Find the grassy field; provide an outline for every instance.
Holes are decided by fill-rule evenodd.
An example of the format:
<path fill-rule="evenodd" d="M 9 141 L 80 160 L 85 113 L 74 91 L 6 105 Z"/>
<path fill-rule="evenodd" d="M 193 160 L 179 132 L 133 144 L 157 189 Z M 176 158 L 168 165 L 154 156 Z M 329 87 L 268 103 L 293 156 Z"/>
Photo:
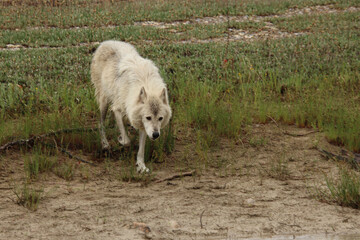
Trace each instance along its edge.
<path fill-rule="evenodd" d="M 199 150 L 204 154 L 212 147 L 216 148 L 218 140 L 223 137 L 237 142 L 245 134 L 247 127 L 255 123 L 267 123 L 273 121 L 318 129 L 326 134 L 328 141 L 354 152 L 360 152 L 360 10 L 360 1 L 310 0 L 246 1 L 198 1 L 110 1 L 103 3 L 92 1 L 54 1 L 43 1 L 3 2 L 0 11 L 0 130 L 0 145 L 15 140 L 62 129 L 95 128 L 98 120 L 98 112 L 90 80 L 89 68 L 92 54 L 98 42 L 109 39 L 132 42 L 142 55 L 153 60 L 160 68 L 162 76 L 168 85 L 174 117 L 168 130 L 156 144 L 147 144 L 147 161 L 164 161 L 165 155 L 171 153 L 175 137 L 183 137 L 178 132 L 190 132 L 195 136 Z M 58 163 L 53 159 L 48 162 L 40 155 L 55 157 L 52 148 L 40 143 L 39 149 L 31 150 L 33 157 L 25 161 L 28 178 L 34 180 L 42 171 L 52 171 L 57 175 L 71 181 L 72 164 Z M 95 155 L 101 150 L 99 135 L 94 131 L 56 136 L 55 141 L 62 148 L 85 152 Z M 240 16 L 247 15 L 268 16 L 262 20 L 238 22 L 234 20 L 211 24 L 203 24 L 194 22 L 161 28 L 150 26 L 133 25 L 137 21 L 155 21 L 168 23 L 218 15 Z M 257 33 L 265 30 L 268 23 L 283 33 L 303 33 L 297 36 L 273 38 L 271 30 L 268 37 L 245 41 L 212 41 L 197 44 L 196 40 L 227 38 L 230 29 L 237 29 L 249 33 Z M 340 12 L 306 15 L 280 16 L 292 8 L 301 8 L 323 5 Z M 133 147 L 120 154 L 133 161 L 135 151 Z M 21 44 L 24 48 L 17 51 L 11 51 L 5 47 L 9 44 Z M 109 138 L 118 134 L 110 120 Z M 124 174 L 123 179 L 136 178 L 133 172 L 131 176 Z M 184 44 L 183 40 L 195 40 L 193 44 Z M 24 188 L 25 194 L 29 194 L 29 189 Z M 345 11 L 352 6 L 354 11 Z"/>

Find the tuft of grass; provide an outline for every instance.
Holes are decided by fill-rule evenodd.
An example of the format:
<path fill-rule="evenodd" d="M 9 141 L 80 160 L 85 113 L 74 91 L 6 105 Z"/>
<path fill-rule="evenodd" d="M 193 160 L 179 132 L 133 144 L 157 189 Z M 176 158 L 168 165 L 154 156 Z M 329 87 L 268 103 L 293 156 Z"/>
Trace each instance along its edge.
<path fill-rule="evenodd" d="M 127 182 L 140 182 L 141 184 L 145 186 L 149 184 L 154 178 L 154 174 L 152 172 L 151 165 L 148 165 L 147 163 L 147 167 L 151 170 L 151 174 L 146 173 L 138 174 L 136 170 L 135 163 L 132 161 L 134 163 L 130 163 L 130 166 L 124 167 L 121 168 L 119 173 L 118 178 L 120 181 Z"/>
<path fill-rule="evenodd" d="M 56 157 L 50 155 L 45 153 L 41 153 L 41 150 L 35 150 L 35 152 L 31 155 L 26 158 L 25 161 L 24 165 L 26 174 L 29 179 L 36 179 L 39 175 L 39 174 L 44 172 L 51 171 L 55 165 L 57 161 Z"/>
<path fill-rule="evenodd" d="M 337 205 L 359 209 L 360 209 L 360 179 L 357 173 L 345 168 L 340 168 L 340 175 L 339 179 L 335 179 L 330 177 L 325 177 L 327 190 L 322 190 L 318 188 L 316 189 L 315 198 L 323 202 L 332 203 L 339 204 Z"/>
<path fill-rule="evenodd" d="M 288 166 L 288 162 L 281 159 L 276 160 L 278 161 L 273 162 L 269 171 L 268 170 L 268 175 L 273 178 L 278 180 L 282 180 L 282 181 L 286 180 L 290 178 L 290 172 Z"/>
<path fill-rule="evenodd" d="M 88 182 L 91 177 L 91 171 L 89 166 L 87 165 L 82 165 L 81 169 L 80 170 L 80 175 L 82 179 L 82 181 L 87 182 Z"/>
<path fill-rule="evenodd" d="M 26 184 L 25 183 L 22 187 L 18 187 L 13 190 L 13 191 L 16 196 L 16 201 L 15 201 L 17 204 L 25 207 L 32 211 L 36 211 L 38 207 L 38 205 L 42 197 L 42 194 L 43 190 L 36 190 L 31 188 Z"/>
<path fill-rule="evenodd" d="M 67 161 L 60 164 L 55 167 L 54 167 L 53 171 L 57 176 L 66 180 L 66 181 L 70 181 L 74 178 L 75 170 L 75 163 L 68 161 Z"/>
<path fill-rule="evenodd" d="M 253 137 L 249 140 L 249 144 L 253 147 L 260 147 L 265 146 L 268 142 L 268 140 L 266 138 L 262 137 Z"/>

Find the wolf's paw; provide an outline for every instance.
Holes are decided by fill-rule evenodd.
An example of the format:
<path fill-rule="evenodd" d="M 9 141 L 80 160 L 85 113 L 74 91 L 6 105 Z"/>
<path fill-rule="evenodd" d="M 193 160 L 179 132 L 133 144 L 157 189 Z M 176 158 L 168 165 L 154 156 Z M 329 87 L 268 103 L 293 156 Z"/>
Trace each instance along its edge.
<path fill-rule="evenodd" d="M 145 166 L 146 165 L 142 163 L 138 163 L 136 164 L 137 170 L 137 172 L 140 173 L 148 173 L 151 171 Z"/>
<path fill-rule="evenodd" d="M 119 143 L 124 146 L 129 146 L 130 144 L 130 140 L 127 136 L 124 138 L 121 137 L 123 136 L 119 136 L 118 139 Z"/>

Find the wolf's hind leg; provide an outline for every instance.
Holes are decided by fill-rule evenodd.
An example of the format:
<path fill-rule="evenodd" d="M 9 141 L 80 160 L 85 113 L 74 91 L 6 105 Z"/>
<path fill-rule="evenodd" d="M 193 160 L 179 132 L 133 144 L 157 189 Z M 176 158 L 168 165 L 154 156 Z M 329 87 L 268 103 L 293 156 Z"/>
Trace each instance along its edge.
<path fill-rule="evenodd" d="M 139 149 L 138 151 L 136 164 L 137 170 L 140 173 L 148 173 L 149 171 L 149 169 L 145 166 L 144 159 L 144 155 L 146 139 L 146 133 L 144 130 L 140 130 L 139 141 Z"/>
<path fill-rule="evenodd" d="M 123 119 L 122 121 L 123 116 L 122 114 L 119 110 L 115 110 L 114 113 L 118 127 L 120 131 L 120 136 L 118 138 L 119 143 L 125 146 L 126 146 L 130 145 L 130 140 L 126 132 L 126 130 L 123 123 Z"/>
<path fill-rule="evenodd" d="M 101 139 L 102 147 L 104 150 L 108 150 L 110 147 L 109 143 L 106 137 L 105 128 L 104 126 L 107 112 L 108 108 L 108 104 L 105 98 L 104 97 L 100 97 L 99 100 L 100 118 L 100 122 L 99 126 Z"/>

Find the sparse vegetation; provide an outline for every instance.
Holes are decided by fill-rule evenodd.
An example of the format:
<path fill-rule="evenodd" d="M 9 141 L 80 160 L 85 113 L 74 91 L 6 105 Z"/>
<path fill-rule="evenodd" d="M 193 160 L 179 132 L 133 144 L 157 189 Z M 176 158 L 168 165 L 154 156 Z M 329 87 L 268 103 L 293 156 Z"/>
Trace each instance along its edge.
<path fill-rule="evenodd" d="M 273 162 L 271 166 L 270 170 L 267 171 L 270 177 L 274 178 L 278 180 L 286 180 L 290 178 L 290 172 L 288 166 L 288 161 L 287 161 L 280 158 L 278 160 Z"/>
<path fill-rule="evenodd" d="M 75 167 L 75 163 L 71 162 L 63 162 L 65 163 L 58 164 L 54 169 L 54 173 L 58 176 L 68 181 L 72 180 L 74 176 Z"/>
<path fill-rule="evenodd" d="M 346 168 L 342 167 L 339 172 L 339 178 L 326 177 L 326 189 L 322 189 L 318 187 L 316 190 L 315 197 L 321 201 L 338 204 L 338 205 L 358 209 L 360 208 L 360 180 L 358 174 L 353 171 Z"/>
<path fill-rule="evenodd" d="M 16 197 L 16 198 L 15 202 L 20 205 L 25 207 L 32 211 L 36 211 L 37 209 L 42 196 L 42 190 L 37 190 L 33 188 L 31 188 L 28 184 L 24 183 L 22 187 L 19 186 L 15 188 L 14 189 L 13 191 Z"/>
<path fill-rule="evenodd" d="M 187 169 L 194 168 L 199 172 L 210 167 L 222 169 L 228 165 L 228 160 L 220 158 L 212 162 L 211 150 L 218 148 L 220 139 L 225 138 L 235 141 L 241 140 L 247 126 L 253 123 L 267 123 L 273 120 L 281 123 L 317 128 L 324 132 L 329 142 L 345 147 L 351 151 L 360 152 L 360 90 L 360 68 L 359 1 L 306 0 L 256 1 L 198 1 L 106 1 L 28 1 L 3 1 L 0 11 L 0 47 L 4 48 L 8 44 L 20 44 L 28 48 L 15 51 L 0 48 L 0 145 L 10 141 L 61 129 L 93 127 L 98 120 L 98 110 L 90 82 L 89 65 L 97 42 L 110 39 L 132 42 L 142 55 L 155 61 L 168 85 L 174 116 L 169 128 L 163 130 L 161 137 L 157 142 L 146 142 L 146 162 L 168 165 L 167 156 L 173 152 L 176 137 L 187 137 L 191 140 L 180 159 Z M 24 149 L 25 154 L 24 167 L 28 182 L 35 181 L 42 172 L 51 172 L 68 181 L 75 177 L 78 169 L 75 161 L 58 160 L 57 146 L 65 149 L 78 150 L 95 158 L 105 159 L 100 146 L 98 131 L 60 134 L 44 139 L 39 151 L 37 143 Z M 132 144 L 129 148 L 121 148 L 116 140 L 119 133 L 111 120 L 112 128 L 106 129 L 114 151 L 106 156 L 104 172 L 112 174 L 119 169 L 113 166 L 119 159 L 124 162 L 117 176 L 120 181 L 149 183 L 153 176 L 138 176 L 132 166 L 137 145 L 136 133 L 131 136 Z M 358 197 L 356 191 L 359 184 L 353 175 L 343 172 L 340 183 L 327 179 L 330 195 L 323 195 L 323 200 L 357 208 Z M 332 9 L 343 10 L 352 7 L 356 10 L 310 15 L 302 14 L 277 17 L 272 15 L 315 5 L 325 5 Z M 38 192 L 25 185 L 22 189 L 17 191 L 18 203 L 35 210 L 40 199 Z M 276 160 L 267 175 L 280 180 L 290 179 L 287 161 Z M 227 19 L 221 22 L 201 23 L 195 18 L 210 17 L 220 17 L 224 15 L 235 16 L 250 16 L 240 21 Z M 250 148 L 264 148 L 269 141 L 263 137 L 249 137 Z M 246 36 L 246 41 L 225 41 L 229 33 L 236 30 Z M 156 21 L 169 24 L 165 27 L 143 26 L 135 22 Z M 80 176 L 87 181 L 91 175 L 88 168 L 80 168 Z M 289 35 L 270 36 L 274 28 Z M 224 170 L 223 175 L 228 176 L 227 171 L 239 171 L 234 167 Z M 264 31 L 268 34 L 258 38 L 252 37 Z M 196 154 L 196 161 L 191 161 L 191 154 Z M 193 41 L 192 45 L 181 41 Z"/>
<path fill-rule="evenodd" d="M 262 137 L 258 138 L 253 138 L 255 137 L 251 138 L 250 137 L 249 144 L 253 147 L 264 147 L 262 146 L 266 145 L 267 141 L 266 139 Z"/>
<path fill-rule="evenodd" d="M 48 154 L 41 153 L 41 151 L 39 150 L 35 150 L 35 152 L 25 158 L 25 171 L 29 179 L 36 179 L 40 173 L 48 171 L 51 171 L 52 169 L 55 165 L 57 160 L 56 157 L 48 155 Z"/>

